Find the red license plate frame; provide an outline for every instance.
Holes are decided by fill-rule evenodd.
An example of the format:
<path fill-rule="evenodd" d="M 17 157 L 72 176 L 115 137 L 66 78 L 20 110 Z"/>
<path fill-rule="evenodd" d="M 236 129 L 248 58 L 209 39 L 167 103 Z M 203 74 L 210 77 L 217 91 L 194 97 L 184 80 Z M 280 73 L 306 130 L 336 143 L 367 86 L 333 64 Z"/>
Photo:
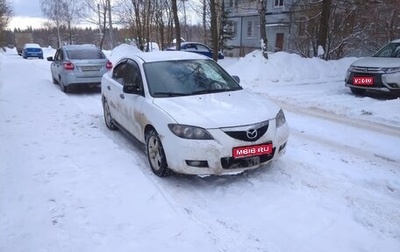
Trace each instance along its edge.
<path fill-rule="evenodd" d="M 264 143 L 266 144 L 262 144 L 247 146 L 236 147 L 232 148 L 232 157 L 235 159 L 241 158 L 258 156 L 271 154 L 273 151 L 273 144 L 271 143 Z"/>
<path fill-rule="evenodd" d="M 374 85 L 374 78 L 371 76 L 359 76 L 357 77 L 353 77 L 353 85 L 368 86 Z"/>

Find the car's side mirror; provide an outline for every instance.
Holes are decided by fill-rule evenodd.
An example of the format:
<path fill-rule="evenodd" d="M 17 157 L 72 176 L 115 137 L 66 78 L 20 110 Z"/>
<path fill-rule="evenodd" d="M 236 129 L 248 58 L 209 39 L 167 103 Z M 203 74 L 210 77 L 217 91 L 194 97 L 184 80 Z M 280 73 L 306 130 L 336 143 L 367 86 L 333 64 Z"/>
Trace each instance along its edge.
<path fill-rule="evenodd" d="M 49 57 L 47 57 L 47 61 L 54 61 L 53 57 L 51 56 Z"/>
<path fill-rule="evenodd" d="M 142 92 L 138 86 L 136 85 L 124 85 L 123 87 L 123 91 L 124 93 L 133 94 L 141 94 Z"/>
<path fill-rule="evenodd" d="M 238 76 L 234 75 L 232 76 L 234 80 L 238 83 L 240 83 L 240 78 Z"/>

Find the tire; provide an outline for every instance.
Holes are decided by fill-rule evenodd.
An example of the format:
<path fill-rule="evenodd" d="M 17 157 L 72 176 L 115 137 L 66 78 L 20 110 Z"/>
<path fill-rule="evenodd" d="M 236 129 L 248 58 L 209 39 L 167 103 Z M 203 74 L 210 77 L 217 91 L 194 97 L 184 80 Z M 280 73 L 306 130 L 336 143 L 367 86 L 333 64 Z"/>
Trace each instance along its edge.
<path fill-rule="evenodd" d="M 164 150 L 160 139 L 157 132 L 153 129 L 146 134 L 146 152 L 148 159 L 149 163 L 154 174 L 160 177 L 164 177 L 169 175 L 173 172 L 168 168 L 168 166 Z"/>
<path fill-rule="evenodd" d="M 364 95 L 366 91 L 366 89 L 354 88 L 350 88 L 352 93 L 356 95 Z"/>
<path fill-rule="evenodd" d="M 107 102 L 104 97 L 103 99 L 103 111 L 105 123 L 108 129 L 111 130 L 115 130 L 117 129 L 113 122 L 114 121 L 111 115 L 108 103 Z"/>
<path fill-rule="evenodd" d="M 55 79 L 53 75 L 52 76 L 52 80 L 53 84 L 59 84 L 59 82 Z"/>
<path fill-rule="evenodd" d="M 69 87 L 64 85 L 62 79 L 61 81 L 61 78 L 59 82 L 61 91 L 65 93 L 69 93 L 70 89 L 69 91 Z"/>

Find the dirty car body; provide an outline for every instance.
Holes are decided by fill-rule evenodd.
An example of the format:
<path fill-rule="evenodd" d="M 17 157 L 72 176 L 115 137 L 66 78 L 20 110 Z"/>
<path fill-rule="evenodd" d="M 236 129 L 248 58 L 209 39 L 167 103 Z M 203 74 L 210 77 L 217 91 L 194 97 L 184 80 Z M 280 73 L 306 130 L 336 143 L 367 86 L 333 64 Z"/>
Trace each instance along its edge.
<path fill-rule="evenodd" d="M 166 176 L 173 171 L 178 173 L 204 175 L 234 174 L 259 167 L 281 156 L 285 151 L 289 131 L 283 111 L 275 104 L 263 96 L 244 90 L 238 83 L 238 79 L 231 76 L 213 60 L 201 55 L 170 51 L 172 52 L 153 52 L 134 55 L 120 60 L 111 71 L 103 76 L 101 85 L 105 122 L 109 129 L 122 129 L 144 144 L 151 168 L 157 176 Z"/>

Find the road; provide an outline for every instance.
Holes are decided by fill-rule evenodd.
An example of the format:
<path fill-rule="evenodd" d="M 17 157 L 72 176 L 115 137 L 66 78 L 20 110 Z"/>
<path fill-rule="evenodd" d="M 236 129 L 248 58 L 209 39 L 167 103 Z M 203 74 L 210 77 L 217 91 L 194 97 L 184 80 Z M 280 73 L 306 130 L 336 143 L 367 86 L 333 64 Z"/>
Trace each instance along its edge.
<path fill-rule="evenodd" d="M 118 131 L 109 131 L 104 125 L 99 92 L 62 93 L 57 85 L 51 83 L 48 61 L 24 60 L 16 55 L 8 55 L 1 59 L 0 72 L 0 216 L 0 251 L 160 251 L 284 251 L 400 251 L 400 157 L 398 149 L 400 137 L 395 127 L 373 124 L 313 109 L 299 107 L 286 101 L 278 101 L 284 107 L 291 131 L 286 154 L 280 160 L 260 169 L 233 176 L 207 177 L 176 175 L 161 179 L 151 173 L 146 157 L 139 147 Z"/>

